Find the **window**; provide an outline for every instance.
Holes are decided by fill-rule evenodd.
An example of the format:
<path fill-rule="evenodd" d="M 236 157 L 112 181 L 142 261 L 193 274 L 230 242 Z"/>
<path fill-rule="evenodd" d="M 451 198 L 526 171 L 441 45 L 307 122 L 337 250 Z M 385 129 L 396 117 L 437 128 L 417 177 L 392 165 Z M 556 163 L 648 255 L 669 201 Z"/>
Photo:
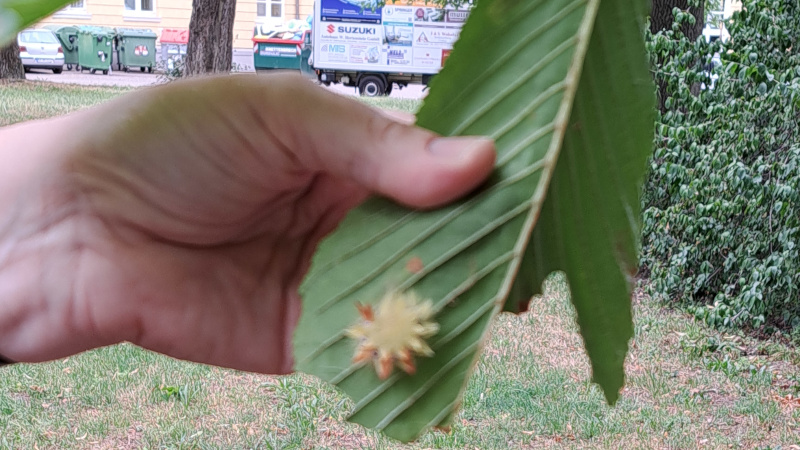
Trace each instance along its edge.
<path fill-rule="evenodd" d="M 161 19 L 156 15 L 156 4 L 155 0 L 123 0 L 124 7 L 123 16 L 123 20 L 128 21 L 160 22 Z"/>
<path fill-rule="evenodd" d="M 283 0 L 256 0 L 257 12 L 257 17 L 259 21 L 268 21 L 283 22 Z"/>
<path fill-rule="evenodd" d="M 65 6 L 65 7 L 56 13 L 55 13 L 54 17 L 58 18 L 81 19 L 88 19 L 92 17 L 87 10 L 87 0 L 81 0 L 79 1 L 74 1 Z"/>
<path fill-rule="evenodd" d="M 25 31 L 20 34 L 19 41 L 23 43 L 32 44 L 58 44 L 59 42 L 53 33 L 48 31 Z"/>
<path fill-rule="evenodd" d="M 124 4 L 126 12 L 133 13 L 154 13 L 154 0 L 124 0 Z"/>

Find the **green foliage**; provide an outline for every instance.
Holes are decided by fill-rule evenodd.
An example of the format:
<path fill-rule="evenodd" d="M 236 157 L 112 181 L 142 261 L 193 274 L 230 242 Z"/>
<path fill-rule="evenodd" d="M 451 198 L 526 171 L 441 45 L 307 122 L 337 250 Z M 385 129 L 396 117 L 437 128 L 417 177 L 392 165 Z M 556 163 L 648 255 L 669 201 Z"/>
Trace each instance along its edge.
<path fill-rule="evenodd" d="M 593 371 L 609 402 L 615 402 L 623 382 L 623 363 L 632 332 L 629 279 L 637 266 L 639 183 L 644 175 L 653 132 L 652 80 L 647 71 L 641 33 L 646 3 L 638 0 L 599 0 L 568 2 L 557 0 L 482 0 L 474 10 L 445 68 L 434 80 L 417 124 L 443 135 L 486 135 L 495 139 L 498 151 L 497 167 L 489 182 L 470 197 L 437 211 L 411 211 L 384 200 L 372 200 L 350 214 L 335 233 L 322 242 L 302 289 L 303 311 L 294 339 L 297 369 L 335 384 L 356 401 L 351 419 L 401 440 L 412 440 L 428 427 L 450 425 L 493 318 L 504 307 L 513 311 L 538 291 L 545 276 L 555 270 L 565 270 Z M 356 304 L 376 304 L 388 290 L 412 291 L 432 301 L 440 331 L 428 341 L 435 355 L 418 358 L 415 376 L 398 371 L 382 381 L 371 364 L 353 363 L 357 343 L 344 331 L 360 320 Z"/>
<path fill-rule="evenodd" d="M 654 68 L 656 78 L 666 85 L 666 111 L 658 118 L 656 148 L 644 197 L 644 237 L 642 270 L 651 279 L 650 288 L 663 299 L 683 301 L 697 317 L 715 326 L 753 327 L 768 331 L 774 327 L 797 329 L 800 325 L 800 134 L 800 10 L 795 0 L 745 0 L 743 12 L 737 13 L 727 25 L 733 38 L 725 43 L 688 42 L 676 27 L 648 38 L 650 57 L 663 63 Z M 692 18 L 684 12 L 676 11 L 676 23 Z M 722 62 L 709 70 L 715 54 Z"/>
<path fill-rule="evenodd" d="M 161 401 L 168 401 L 173 400 L 178 402 L 184 406 L 187 406 L 195 397 L 198 391 L 198 387 L 189 385 L 173 386 L 162 385 L 154 386 L 151 391 L 155 400 Z"/>
<path fill-rule="evenodd" d="M 555 270 L 566 273 L 586 350 L 592 365 L 593 380 L 601 386 L 609 403 L 614 404 L 624 383 L 623 367 L 629 340 L 633 334 L 630 300 L 631 282 L 638 264 L 639 222 L 639 194 L 650 149 L 649 141 L 653 130 L 653 102 L 652 83 L 641 55 L 644 51 L 639 29 L 634 26 L 621 26 L 615 22 L 645 17 L 647 3 L 634 1 L 624 5 L 634 10 L 632 14 L 620 15 L 614 7 L 600 6 L 560 156 L 543 205 L 526 250 L 515 288 L 521 288 L 521 292 L 514 291 L 506 305 L 507 309 L 539 292 L 546 277 Z"/>

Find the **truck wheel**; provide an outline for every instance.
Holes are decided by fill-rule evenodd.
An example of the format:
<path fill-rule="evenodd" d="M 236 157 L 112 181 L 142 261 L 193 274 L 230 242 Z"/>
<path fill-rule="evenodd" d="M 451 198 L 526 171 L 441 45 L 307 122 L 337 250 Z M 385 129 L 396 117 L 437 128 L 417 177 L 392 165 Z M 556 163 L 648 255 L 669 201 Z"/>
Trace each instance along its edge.
<path fill-rule="evenodd" d="M 361 78 L 358 85 L 360 94 L 361 96 L 370 97 L 375 97 L 385 95 L 386 88 L 383 81 L 379 76 L 369 75 Z"/>

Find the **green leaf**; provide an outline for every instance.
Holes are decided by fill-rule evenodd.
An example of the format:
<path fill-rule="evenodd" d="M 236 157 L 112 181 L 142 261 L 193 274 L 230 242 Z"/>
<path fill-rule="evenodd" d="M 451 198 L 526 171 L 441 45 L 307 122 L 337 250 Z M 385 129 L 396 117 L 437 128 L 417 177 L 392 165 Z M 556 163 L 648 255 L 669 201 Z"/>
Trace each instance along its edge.
<path fill-rule="evenodd" d="M 52 14 L 71 2 L 70 0 L 0 0 L 0 46 L 4 46 L 13 40 L 18 32 L 44 18 Z"/>
<path fill-rule="evenodd" d="M 607 1 L 600 8 L 559 160 L 518 276 L 515 295 L 508 299 L 511 306 L 535 294 L 547 275 L 557 270 L 566 272 L 586 349 L 591 361 L 594 381 L 602 387 L 608 402 L 615 403 L 624 381 L 623 365 L 628 341 L 633 335 L 630 300 L 633 278 L 637 271 L 640 236 L 640 192 L 654 132 L 654 99 L 650 76 L 642 58 L 645 46 L 636 27 L 615 26 L 614 22 L 629 23 L 646 14 L 643 2 Z"/>
<path fill-rule="evenodd" d="M 566 270 L 597 382 L 601 382 L 610 400 L 615 400 L 622 378 L 622 363 L 631 331 L 629 274 L 635 267 L 638 232 L 638 182 L 642 178 L 653 132 L 653 86 L 648 74 L 641 32 L 645 3 L 634 0 L 560 0 L 481 0 L 474 10 L 444 70 L 435 79 L 417 123 L 443 135 L 487 135 L 497 140 L 498 158 L 495 173 L 481 189 L 454 205 L 430 212 L 410 211 L 382 199 L 373 199 L 351 213 L 336 232 L 322 243 L 301 289 L 304 309 L 294 339 L 297 369 L 335 384 L 356 401 L 351 420 L 403 441 L 412 440 L 427 428 L 451 423 L 468 376 L 476 362 L 492 319 L 507 304 L 510 310 L 527 301 L 537 289 L 545 272 L 558 269 Z M 372 365 L 353 365 L 356 344 L 344 331 L 360 319 L 355 304 L 376 304 L 389 290 L 410 291 L 433 301 L 440 332 L 427 340 L 435 355 L 417 358 L 417 373 L 412 376 L 396 370 L 388 379 L 380 381 Z"/>

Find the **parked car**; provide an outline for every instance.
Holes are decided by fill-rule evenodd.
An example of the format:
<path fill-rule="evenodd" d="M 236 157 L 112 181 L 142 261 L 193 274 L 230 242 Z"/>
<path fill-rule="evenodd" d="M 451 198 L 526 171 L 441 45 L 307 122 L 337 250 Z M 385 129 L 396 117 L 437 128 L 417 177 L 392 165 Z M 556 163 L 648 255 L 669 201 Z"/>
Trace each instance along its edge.
<path fill-rule="evenodd" d="M 20 57 L 26 71 L 32 68 L 52 70 L 56 74 L 62 73 L 64 62 L 64 53 L 60 42 L 52 31 L 47 29 L 29 29 L 21 32 L 18 36 L 18 42 L 20 49 Z"/>

